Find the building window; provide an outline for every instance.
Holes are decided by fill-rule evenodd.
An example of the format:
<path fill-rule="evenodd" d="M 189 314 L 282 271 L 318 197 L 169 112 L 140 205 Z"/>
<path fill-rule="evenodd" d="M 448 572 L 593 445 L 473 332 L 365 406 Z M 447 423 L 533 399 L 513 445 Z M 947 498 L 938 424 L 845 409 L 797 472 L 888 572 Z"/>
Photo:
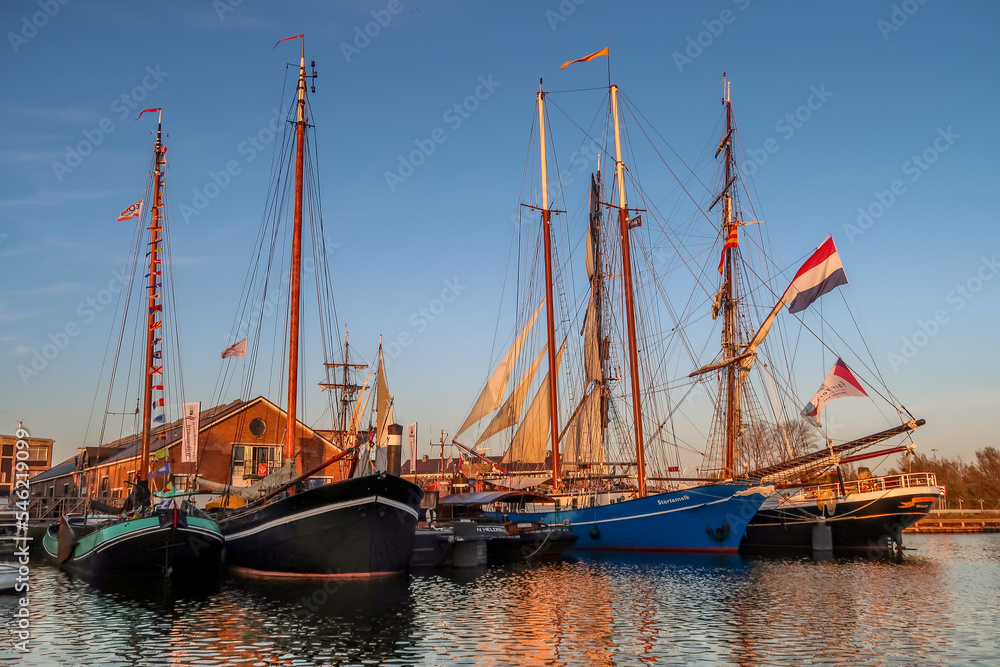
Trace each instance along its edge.
<path fill-rule="evenodd" d="M 109 476 L 105 475 L 101 480 L 101 484 L 100 493 L 101 497 L 107 497 L 109 492 Z"/>
<path fill-rule="evenodd" d="M 266 476 L 275 470 L 278 466 L 279 453 L 281 449 L 281 445 L 234 445 L 233 454 L 232 478 L 235 482 L 239 480 L 258 479 Z"/>
<path fill-rule="evenodd" d="M 48 463 L 49 455 L 49 449 L 47 445 L 29 445 L 28 450 L 28 461 L 34 463 L 45 465 Z"/>
<path fill-rule="evenodd" d="M 69 483 L 64 483 L 63 486 L 62 496 L 64 497 L 68 497 L 69 495 Z"/>

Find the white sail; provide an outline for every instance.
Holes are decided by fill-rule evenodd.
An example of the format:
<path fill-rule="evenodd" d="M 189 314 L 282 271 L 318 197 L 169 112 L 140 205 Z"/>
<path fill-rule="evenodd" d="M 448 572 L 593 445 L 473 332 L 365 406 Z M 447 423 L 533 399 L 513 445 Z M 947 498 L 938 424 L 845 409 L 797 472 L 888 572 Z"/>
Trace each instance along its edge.
<path fill-rule="evenodd" d="M 565 346 L 564 342 L 557 354 L 554 373 L 548 373 L 540 385 L 527 412 L 502 459 L 502 464 L 515 462 L 544 464 L 550 432 L 550 410 L 549 383 L 558 371 Z"/>
<path fill-rule="evenodd" d="M 467 418 L 454 437 L 457 438 L 470 427 L 484 417 L 500 407 L 514 364 L 525 341 L 545 301 L 542 302 L 529 320 L 494 371 Z"/>
<path fill-rule="evenodd" d="M 380 342 L 376 386 L 377 399 L 376 404 L 376 445 L 380 448 L 386 446 L 388 426 L 393 423 L 393 398 L 389 392 L 383 359 L 382 348 Z"/>
<path fill-rule="evenodd" d="M 521 414 L 522 408 L 535 374 L 547 350 L 547 345 L 545 345 L 535 359 L 527 372 L 498 411 L 486 429 L 477 441 L 476 445 L 482 444 L 488 438 L 516 424 Z"/>

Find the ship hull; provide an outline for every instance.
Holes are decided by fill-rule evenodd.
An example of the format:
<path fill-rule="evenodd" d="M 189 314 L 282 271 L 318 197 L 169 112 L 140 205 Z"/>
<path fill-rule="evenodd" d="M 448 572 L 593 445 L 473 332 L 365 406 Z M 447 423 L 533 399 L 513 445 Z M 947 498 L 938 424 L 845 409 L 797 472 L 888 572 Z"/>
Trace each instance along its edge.
<path fill-rule="evenodd" d="M 833 550 L 844 552 L 877 552 L 900 547 L 902 543 L 902 531 L 928 514 L 941 493 L 938 486 L 920 486 L 820 497 L 806 493 L 784 496 L 777 494 L 766 501 L 748 526 L 740 549 L 744 553 L 812 550 L 814 529 L 821 524 L 829 527 Z"/>
<path fill-rule="evenodd" d="M 64 524 L 64 536 L 60 538 L 59 524 L 51 525 L 43 537 L 43 547 L 46 557 L 62 568 L 85 579 L 169 579 L 182 581 L 218 579 L 222 567 L 223 538 L 218 526 L 213 520 L 169 509 L 157 511 L 155 515 L 117 522 L 94 529 L 79 536 L 67 537 Z M 60 558 L 59 539 L 71 541 L 64 545 L 64 558 Z"/>
<path fill-rule="evenodd" d="M 250 574 L 278 576 L 369 576 L 393 574 L 405 571 L 410 563 L 418 512 L 423 493 L 419 487 L 401 478 L 383 473 L 328 484 L 303 491 L 252 509 L 219 519 L 226 542 L 226 564 Z"/>
<path fill-rule="evenodd" d="M 575 548 L 594 550 L 685 552 L 736 552 L 747 525 L 770 491 L 749 484 L 727 483 L 681 490 L 591 507 L 547 512 L 529 512 L 508 515 L 511 521 L 565 526 L 578 537 Z"/>

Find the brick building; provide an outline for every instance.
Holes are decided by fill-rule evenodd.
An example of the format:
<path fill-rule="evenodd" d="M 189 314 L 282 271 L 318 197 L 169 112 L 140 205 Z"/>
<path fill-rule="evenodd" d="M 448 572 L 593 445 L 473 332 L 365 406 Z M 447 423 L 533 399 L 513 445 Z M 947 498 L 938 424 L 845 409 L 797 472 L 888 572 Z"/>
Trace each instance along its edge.
<path fill-rule="evenodd" d="M 181 420 L 154 429 L 150 464 L 152 490 L 161 490 L 171 481 L 175 488 L 190 488 L 193 475 L 218 483 L 246 486 L 281 467 L 286 427 L 286 413 L 262 396 L 246 402 L 237 401 L 203 410 L 200 414 L 197 462 L 181 462 Z M 141 437 L 133 435 L 100 447 L 81 448 L 79 455 L 31 479 L 31 494 L 37 498 L 66 498 L 84 496 L 117 505 L 128 496 L 130 487 L 124 480 L 133 479 L 139 467 Z M 301 457 L 298 461 L 300 473 L 311 469 L 341 451 L 331 440 L 297 421 L 296 440 Z M 319 472 L 316 477 L 328 480 L 338 480 L 346 477 L 348 462 L 338 462 Z"/>

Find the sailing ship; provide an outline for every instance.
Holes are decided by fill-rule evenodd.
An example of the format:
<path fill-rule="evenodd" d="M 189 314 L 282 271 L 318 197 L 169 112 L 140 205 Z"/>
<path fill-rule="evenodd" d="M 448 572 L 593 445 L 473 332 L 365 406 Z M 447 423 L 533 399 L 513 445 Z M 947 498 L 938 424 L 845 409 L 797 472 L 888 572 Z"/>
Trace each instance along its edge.
<path fill-rule="evenodd" d="M 149 210 L 148 225 L 143 230 L 142 201 L 138 202 L 121 213 L 118 220 L 140 219 L 138 239 L 133 251 L 134 268 L 140 266 L 143 232 L 148 230 L 148 278 L 139 318 L 140 335 L 144 340 L 141 370 L 143 380 L 141 444 L 135 479 L 126 481 L 131 485 L 131 492 L 122 509 L 91 499 L 89 511 L 81 515 L 66 515 L 48 527 L 43 537 L 43 551 L 56 564 L 83 577 L 104 580 L 112 578 L 167 578 L 178 581 L 218 577 L 221 569 L 223 538 L 218 524 L 191 504 L 176 497 L 155 504 L 150 489 L 150 458 L 154 421 L 162 421 L 162 416 L 154 415 L 154 406 L 164 406 L 163 368 L 164 364 L 163 287 L 171 283 L 164 276 L 168 268 L 165 258 L 167 225 L 163 200 L 166 147 L 163 142 L 161 109 L 146 109 L 159 113 L 151 172 L 152 204 Z M 122 334 L 128 320 L 122 319 Z"/>
<path fill-rule="evenodd" d="M 766 500 L 748 525 L 739 548 L 744 553 L 781 550 L 862 551 L 870 553 L 902 553 L 902 531 L 926 515 L 942 493 L 932 473 L 908 473 L 871 477 L 866 467 L 857 480 L 845 480 L 842 465 L 913 450 L 913 443 L 872 452 L 868 448 L 896 437 L 910 438 L 913 431 L 926 423 L 886 399 L 902 423 L 876 433 L 835 445 L 829 438 L 825 448 L 796 456 L 790 442 L 791 420 L 777 408 L 777 429 L 753 431 L 742 436 L 745 446 L 790 452 L 774 463 L 745 471 L 741 477 L 775 485 L 778 491 Z M 817 298 L 848 282 L 832 237 L 827 239 L 799 269 L 792 281 L 746 344 L 741 344 L 734 322 L 742 316 L 735 312 L 741 300 L 734 291 L 740 227 L 749 223 L 726 202 L 721 233 L 724 238 L 722 308 L 725 315 L 724 360 L 706 366 L 691 375 L 721 369 L 735 379 L 737 401 L 780 311 L 787 306 L 790 313 L 802 312 Z M 819 415 L 827 401 L 842 397 L 868 395 L 850 369 L 838 358 L 820 390 L 800 413 L 810 425 L 820 427 Z M 737 180 L 736 163 L 732 148 L 736 135 L 728 80 L 723 76 L 726 132 L 717 152 L 725 152 L 725 182 Z M 726 447 L 726 466 L 731 465 L 734 446 Z M 805 438 L 796 449 L 806 449 L 810 438 Z"/>
<path fill-rule="evenodd" d="M 577 537 L 577 549 L 736 552 L 746 526 L 771 490 L 751 480 L 737 479 L 731 460 L 711 478 L 649 477 L 646 456 L 661 460 L 669 414 L 662 413 L 663 388 L 657 386 L 656 324 L 637 308 L 636 292 L 641 283 L 631 259 L 633 230 L 641 228 L 640 209 L 628 206 L 619 115 L 619 88 L 610 84 L 609 91 L 615 154 L 613 190 L 617 190 L 617 206 L 604 197 L 600 168 L 592 175 L 588 216 L 586 261 L 589 290 L 583 325 L 583 390 L 564 426 L 560 426 L 558 375 L 567 340 L 556 335 L 557 306 L 554 300 L 554 285 L 563 278 L 555 266 L 552 232 L 554 210 L 549 199 L 546 148 L 545 91 L 539 90 L 537 100 L 541 202 L 528 208 L 540 216 L 541 242 L 534 252 L 544 258 L 543 294 L 529 296 L 526 312 L 532 312 L 497 367 L 453 442 L 473 454 L 491 437 L 517 425 L 499 462 L 493 483 L 506 487 L 547 486 L 554 503 L 526 503 L 513 521 L 566 525 Z M 542 305 L 533 306 L 540 301 L 545 306 L 545 344 L 507 396 L 506 387 Z M 490 414 L 495 414 L 473 448 L 457 441 L 467 429 Z M 522 407 L 543 358 L 547 358 L 547 372 L 522 418 Z M 604 210 L 611 210 L 617 223 L 605 229 Z M 732 386 L 728 410 L 738 411 Z M 738 420 L 731 415 L 728 422 L 734 434 Z M 519 282 L 534 286 L 537 281 L 519 278 Z M 624 317 L 612 309 L 624 304 Z M 680 472 L 675 465 L 662 472 Z"/>
<path fill-rule="evenodd" d="M 295 140 L 284 145 L 294 146 L 294 187 L 291 237 L 290 279 L 288 283 L 288 356 L 284 360 L 287 377 L 286 433 L 283 452 L 284 466 L 274 477 L 276 482 L 269 491 L 235 511 L 221 510 L 219 522 L 226 539 L 226 564 L 250 574 L 282 576 L 366 576 L 399 573 L 408 568 L 422 493 L 421 488 L 385 470 L 325 483 L 309 478 L 341 461 L 358 456 L 359 447 L 342 442 L 342 451 L 309 470 L 296 474 L 296 458 L 302 459 L 296 440 L 300 323 L 300 286 L 302 275 L 303 197 L 308 128 L 304 39 L 302 35 L 285 39 L 303 39 L 291 129 Z M 318 195 L 310 184 L 309 212 L 318 206 Z M 284 174 L 277 174 L 273 194 L 284 184 Z M 324 235 L 314 230 L 314 240 Z M 317 77 L 315 70 L 308 77 Z"/>

